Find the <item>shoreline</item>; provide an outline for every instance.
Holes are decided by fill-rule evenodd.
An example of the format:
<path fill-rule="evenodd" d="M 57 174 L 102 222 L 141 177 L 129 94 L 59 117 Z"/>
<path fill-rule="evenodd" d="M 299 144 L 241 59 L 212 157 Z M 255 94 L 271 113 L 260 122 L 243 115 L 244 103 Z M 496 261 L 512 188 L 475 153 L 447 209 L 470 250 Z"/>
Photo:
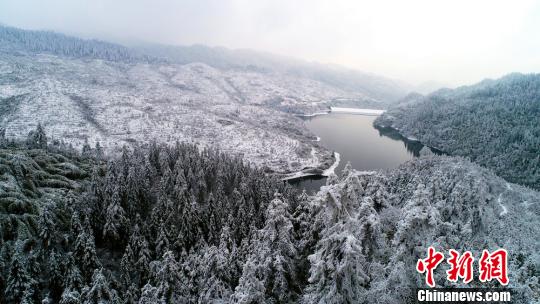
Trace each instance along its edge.
<path fill-rule="evenodd" d="M 432 150 L 435 150 L 442 154 L 446 155 L 450 155 L 450 154 L 439 148 L 428 145 L 415 137 L 409 137 L 403 134 L 400 130 L 401 129 L 392 126 L 388 126 L 380 124 L 374 123 L 373 126 L 377 129 L 383 129 L 381 130 L 387 129 L 392 130 L 397 134 L 402 137 L 402 138 L 412 142 L 416 142 Z"/>
<path fill-rule="evenodd" d="M 313 117 L 321 115 L 326 115 L 334 113 L 337 114 L 350 114 L 372 116 L 379 116 L 383 114 L 386 110 L 375 109 L 355 108 L 332 107 L 326 112 L 317 112 L 310 114 L 296 114 L 296 116 L 301 117 Z M 287 181 L 291 181 L 308 177 L 327 177 L 332 174 L 335 174 L 335 170 L 339 165 L 341 160 L 339 153 L 334 151 L 334 155 L 335 161 L 329 168 L 325 169 L 322 173 L 317 173 L 307 172 L 301 171 L 287 174 L 280 180 Z M 314 141 L 315 142 L 319 142 L 321 139 L 318 135 Z"/>
<path fill-rule="evenodd" d="M 332 174 L 335 174 L 335 169 L 338 167 L 341 160 L 340 158 L 340 154 L 338 152 L 334 152 L 334 156 L 335 160 L 333 164 L 328 168 L 322 171 L 324 172 L 320 173 L 313 173 L 301 171 L 292 173 L 285 175 L 286 176 L 280 179 L 283 181 L 292 181 L 298 179 L 314 176 L 321 177 L 327 177 Z"/>
<path fill-rule="evenodd" d="M 334 164 L 327 169 L 323 171 L 322 176 L 326 176 L 327 177 L 332 174 L 335 174 L 335 169 L 338 167 L 341 160 L 340 155 L 338 152 L 334 152 L 335 161 Z"/>

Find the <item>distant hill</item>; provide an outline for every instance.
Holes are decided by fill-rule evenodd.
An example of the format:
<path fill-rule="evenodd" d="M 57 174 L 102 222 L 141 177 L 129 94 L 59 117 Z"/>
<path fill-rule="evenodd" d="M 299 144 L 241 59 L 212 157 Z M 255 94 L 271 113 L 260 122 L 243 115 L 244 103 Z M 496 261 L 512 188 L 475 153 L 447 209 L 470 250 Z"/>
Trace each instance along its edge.
<path fill-rule="evenodd" d="M 376 120 L 375 125 L 382 127 L 391 127 L 400 131 L 404 136 L 417 138 L 424 143 L 454 155 L 465 156 L 476 162 L 493 170 L 499 175 L 511 181 L 540 189 L 540 74 L 525 75 L 515 73 L 496 80 L 485 80 L 475 85 L 460 87 L 456 89 L 443 89 L 427 96 L 411 95 Z"/>
<path fill-rule="evenodd" d="M 79 58 L 85 58 L 100 59 L 114 61 L 131 62 L 151 59 L 147 56 L 137 54 L 128 48 L 117 44 L 96 40 L 86 40 L 48 31 L 40 31 L 24 30 L 12 27 L 0 25 L 0 51 L 14 54 L 21 53 L 32 53 L 36 54 L 40 53 Z"/>
<path fill-rule="evenodd" d="M 296 76 L 304 77 L 322 82 L 344 90 L 353 91 L 360 91 L 368 96 L 383 102 L 392 102 L 402 97 L 413 88 L 401 82 L 376 75 L 334 65 L 327 65 L 299 60 L 284 56 L 280 56 L 268 53 L 245 49 L 233 50 L 221 47 L 210 47 L 202 45 L 184 46 L 169 46 L 152 44 L 139 46 L 135 48 L 144 54 L 167 59 L 179 63 L 201 62 L 220 69 L 240 68 L 263 72 L 278 72 Z"/>
<path fill-rule="evenodd" d="M 233 50 L 221 47 L 210 47 L 202 45 L 182 46 L 169 46 L 154 44 L 147 44 L 129 47 L 118 44 L 93 39 L 87 40 L 49 31 L 24 30 L 0 24 L 0 52 L 6 52 L 12 54 L 39 54 L 43 53 L 74 58 L 86 58 L 133 63 L 138 62 L 167 62 L 181 64 L 201 62 L 218 69 L 243 69 L 252 72 L 266 73 L 271 72 L 318 81 L 336 88 L 354 93 L 360 93 L 367 97 L 362 100 L 365 104 L 357 106 L 384 107 L 402 97 L 413 88 L 402 82 L 363 72 L 334 65 L 327 65 L 309 62 L 268 53 L 244 49 L 240 50 Z M 370 103 L 369 98 L 380 103 Z"/>

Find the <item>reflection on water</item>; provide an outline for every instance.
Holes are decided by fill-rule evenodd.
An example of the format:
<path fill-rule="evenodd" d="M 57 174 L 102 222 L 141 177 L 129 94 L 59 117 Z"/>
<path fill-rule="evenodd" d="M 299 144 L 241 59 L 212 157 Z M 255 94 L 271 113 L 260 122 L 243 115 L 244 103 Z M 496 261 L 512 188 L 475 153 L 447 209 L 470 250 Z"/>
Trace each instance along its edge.
<path fill-rule="evenodd" d="M 404 138 L 396 131 L 389 128 L 377 129 L 372 126 L 376 117 L 372 116 L 345 114 L 330 114 L 306 118 L 305 123 L 308 129 L 321 138 L 320 144 L 341 154 L 341 161 L 336 170 L 336 174 L 340 174 L 347 162 L 351 162 L 353 168 L 359 170 L 372 170 L 394 168 L 406 161 L 418 156 L 423 147 L 421 143 Z M 305 189 L 311 192 L 316 191 L 327 182 L 325 177 L 316 176 L 297 179 L 289 182 L 300 189 Z M 439 150 L 431 149 L 435 153 L 440 154 Z"/>
<path fill-rule="evenodd" d="M 387 128 L 375 127 L 376 130 L 378 130 L 380 136 L 388 137 L 394 140 L 403 142 L 404 145 L 408 152 L 409 152 L 415 157 L 419 157 L 421 151 L 424 145 L 417 141 L 410 140 L 404 137 L 396 130 L 391 128 Z M 435 148 L 429 147 L 429 148 L 434 154 L 441 155 L 445 153 Z"/>

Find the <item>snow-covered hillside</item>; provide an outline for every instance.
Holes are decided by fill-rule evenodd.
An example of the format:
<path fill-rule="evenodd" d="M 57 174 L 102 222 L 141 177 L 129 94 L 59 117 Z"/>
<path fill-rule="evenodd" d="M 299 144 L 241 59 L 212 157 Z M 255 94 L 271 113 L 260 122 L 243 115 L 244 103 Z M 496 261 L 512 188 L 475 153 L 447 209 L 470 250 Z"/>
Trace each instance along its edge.
<path fill-rule="evenodd" d="M 289 79 L 272 74 L 249 73 L 237 71 L 223 71 L 198 63 L 184 65 L 139 63 L 131 64 L 99 60 L 68 59 L 49 55 L 14 56 L 3 53 L 0 57 L 0 97 L 3 103 L 0 124 L 5 129 L 8 137 L 23 137 L 40 122 L 52 137 L 63 138 L 80 147 L 86 139 L 92 144 L 98 141 L 109 150 L 114 150 L 126 144 L 146 142 L 153 139 L 166 142 L 191 141 L 220 148 L 224 151 L 241 154 L 255 164 L 268 167 L 277 172 L 292 172 L 326 163 L 326 167 L 332 163 L 332 154 L 312 141 L 314 136 L 305 129 L 301 120 L 280 110 L 280 108 L 316 109 L 325 108 L 325 101 L 345 93 L 335 89 L 307 79 Z"/>
<path fill-rule="evenodd" d="M 417 139 L 423 143 L 452 155 L 468 157 L 475 162 L 492 170 L 498 175 L 512 182 L 540 190 L 540 74 L 524 74 L 514 73 L 495 80 L 487 79 L 479 83 L 454 89 L 443 89 L 426 96 L 411 94 L 392 107 L 375 121 L 375 125 L 382 127 L 390 127 L 396 129 L 405 137 Z"/>
<path fill-rule="evenodd" d="M 310 77 L 281 70 L 258 69 L 246 66 L 221 68 L 201 63 L 176 63 L 172 60 L 142 55 L 133 50 L 121 46 L 97 41 L 83 40 L 49 32 L 26 31 L 0 26 L 0 127 L 5 128 L 7 137 L 22 138 L 40 122 L 50 136 L 65 140 L 80 148 L 86 140 L 92 145 L 99 141 L 108 151 L 118 151 L 123 145 L 144 144 L 151 140 L 165 142 L 186 141 L 219 148 L 223 151 L 238 155 L 260 167 L 267 167 L 273 172 L 288 173 L 317 168 L 326 170 L 334 161 L 333 154 L 318 144 L 299 118 L 291 114 L 309 114 L 328 110 L 331 105 L 361 102 L 382 105 L 381 101 L 367 95 L 367 91 L 349 89 Z"/>
<path fill-rule="evenodd" d="M 426 155 L 410 161 L 393 170 L 374 172 L 358 172 L 346 166 L 341 177 L 332 177 L 306 208 L 311 210 L 304 234 L 321 236 L 314 247 L 316 251 L 310 255 L 310 280 L 303 297 L 309 303 L 411 303 L 415 301 L 414 289 L 424 285 L 424 277 L 414 269 L 418 259 L 424 256 L 430 245 L 443 253 L 452 248 L 460 252 L 468 250 L 478 257 L 484 249 L 492 251 L 502 247 L 508 251 L 510 286 L 515 291 L 512 298 L 515 303 L 538 303 L 540 292 L 538 283 L 540 264 L 539 249 L 540 193 L 523 186 L 508 183 L 488 170 L 461 158 L 455 157 Z M 468 284 L 447 282 L 445 267 L 439 267 L 435 273 L 437 287 L 494 287 L 476 280 Z M 352 278 L 345 284 L 339 284 L 339 278 Z"/>

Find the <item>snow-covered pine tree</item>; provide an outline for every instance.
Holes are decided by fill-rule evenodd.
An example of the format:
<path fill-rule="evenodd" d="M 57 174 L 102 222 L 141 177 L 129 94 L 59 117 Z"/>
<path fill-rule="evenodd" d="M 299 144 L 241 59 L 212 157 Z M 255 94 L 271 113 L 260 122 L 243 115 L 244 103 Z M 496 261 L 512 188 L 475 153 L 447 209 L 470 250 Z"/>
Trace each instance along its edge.
<path fill-rule="evenodd" d="M 288 210 L 288 205 L 281 194 L 275 193 L 274 198 L 267 207 L 265 226 L 259 232 L 259 237 L 254 246 L 252 256 L 258 263 L 257 267 L 261 275 L 261 280 L 264 282 L 267 299 L 283 303 L 291 302 L 296 296 L 297 288 L 295 259 L 297 252 L 293 237 L 293 232 L 292 217 Z"/>
<path fill-rule="evenodd" d="M 33 280 L 30 276 L 25 266 L 24 258 L 23 257 L 19 250 L 15 250 L 11 262 L 6 283 L 5 294 L 7 300 L 15 303 L 19 303 L 23 298 L 27 289 L 31 288 L 33 284 Z"/>
<path fill-rule="evenodd" d="M 51 204 L 46 204 L 41 210 L 38 220 L 38 224 L 39 236 L 42 242 L 42 246 L 46 249 L 53 243 L 56 231 L 56 217 L 51 207 L 50 208 Z"/>
<path fill-rule="evenodd" d="M 243 268 L 242 275 L 233 295 L 231 297 L 231 302 L 237 304 L 263 304 L 268 303 L 265 292 L 265 287 L 264 283 L 260 278 L 258 267 L 253 259 L 249 258 L 246 262 Z"/>
<path fill-rule="evenodd" d="M 81 296 L 82 304 L 121 304 L 121 301 L 117 294 L 115 290 L 111 288 L 107 279 L 103 273 L 103 268 L 95 270 L 92 276 L 92 280 L 91 285 L 84 288 Z"/>
<path fill-rule="evenodd" d="M 92 276 L 94 271 L 100 264 L 96 254 L 96 250 L 94 238 L 92 230 L 89 226 L 89 224 L 85 224 L 81 231 L 78 235 L 73 246 L 73 257 L 78 266 L 82 273 L 84 278 L 87 280 Z"/>
<path fill-rule="evenodd" d="M 93 153 L 92 154 L 92 150 L 88 142 L 88 138 L 85 138 L 85 140 L 82 149 L 81 153 L 83 157 L 91 157 Z"/>
<path fill-rule="evenodd" d="M 365 264 L 365 258 L 362 253 L 361 242 L 355 236 L 353 232 L 360 223 L 355 220 L 351 219 L 344 223 L 341 222 L 324 231 L 321 240 L 318 242 L 316 252 L 308 257 L 311 264 L 309 283 L 304 294 L 304 302 L 310 303 L 346 304 L 361 303 L 365 303 L 362 294 L 367 286 L 369 279 L 364 270 Z"/>
<path fill-rule="evenodd" d="M 167 302 L 160 296 L 160 292 L 158 288 L 153 286 L 149 283 L 147 283 L 142 289 L 141 296 L 138 302 L 138 304 L 164 304 Z"/>
<path fill-rule="evenodd" d="M 128 226 L 128 220 L 125 216 L 125 212 L 121 204 L 121 200 L 120 196 L 119 189 L 117 189 L 111 193 L 113 194 L 108 202 L 108 206 L 106 207 L 105 224 L 103 228 L 103 236 L 111 242 L 111 246 L 116 246 L 113 244 L 118 244 L 120 240 L 124 239 L 125 234 L 126 226 Z"/>
<path fill-rule="evenodd" d="M 175 291 L 178 289 L 177 286 L 183 283 L 181 274 L 180 267 L 172 251 L 166 251 L 163 255 L 161 260 L 152 262 L 151 265 L 154 280 L 159 290 L 160 297 L 164 299 L 168 302 L 172 301 L 175 297 Z"/>
<path fill-rule="evenodd" d="M 221 250 L 217 247 L 212 245 L 201 249 L 204 254 L 201 263 L 202 269 L 200 270 L 201 274 L 201 280 L 199 290 L 201 291 L 199 295 L 199 303 L 212 303 L 217 304 L 222 303 L 226 303 L 232 294 L 232 290 L 228 283 L 230 280 L 230 273 L 229 269 L 230 265 L 229 260 L 229 252 L 227 249 Z"/>

